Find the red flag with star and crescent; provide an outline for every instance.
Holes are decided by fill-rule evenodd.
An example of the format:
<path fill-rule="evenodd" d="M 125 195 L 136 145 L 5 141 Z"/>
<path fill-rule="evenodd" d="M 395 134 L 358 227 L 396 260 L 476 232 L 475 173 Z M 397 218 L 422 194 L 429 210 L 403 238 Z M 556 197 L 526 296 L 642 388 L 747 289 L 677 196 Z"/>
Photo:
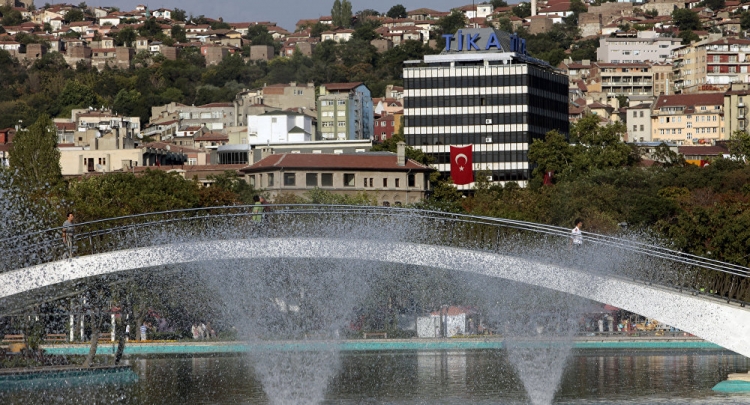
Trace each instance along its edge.
<path fill-rule="evenodd" d="M 468 145 L 463 147 L 450 146 L 451 170 L 451 177 L 455 185 L 462 185 L 472 183 L 474 180 L 473 176 L 472 153 L 472 145 Z"/>

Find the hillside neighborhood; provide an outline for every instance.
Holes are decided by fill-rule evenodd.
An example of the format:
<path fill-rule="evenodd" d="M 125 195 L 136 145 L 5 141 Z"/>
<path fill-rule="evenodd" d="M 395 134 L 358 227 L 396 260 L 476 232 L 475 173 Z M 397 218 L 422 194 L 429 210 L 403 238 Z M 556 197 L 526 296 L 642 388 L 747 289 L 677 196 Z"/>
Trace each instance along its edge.
<path fill-rule="evenodd" d="M 218 66 L 230 58 L 239 58 L 248 66 L 271 66 L 280 60 L 314 56 L 329 45 L 364 39 L 380 54 L 416 46 L 421 50 L 414 59 L 443 50 L 445 33 L 460 29 L 493 28 L 524 37 L 531 55 L 545 60 L 568 79 L 568 121 L 573 124 L 594 113 L 601 126 L 621 124 L 620 140 L 641 147 L 643 161 L 658 159 L 650 153 L 662 143 L 698 166 L 729 153 L 726 144 L 737 131 L 746 131 L 746 96 L 750 95 L 750 41 L 742 33 L 750 24 L 750 4 L 732 0 L 681 1 L 585 2 L 578 0 L 538 0 L 511 6 L 502 1 L 465 5 L 441 11 L 422 8 L 408 11 L 398 4 L 385 13 L 368 10 L 342 15 L 335 2 L 332 16 L 299 20 L 295 27 L 280 28 L 274 22 L 236 21 L 189 15 L 185 10 L 138 6 L 133 10 L 65 4 L 34 5 L 32 1 L 4 0 L 0 31 L 0 50 L 26 68 L 50 55 L 59 54 L 71 69 L 101 71 L 137 69 L 194 54 L 205 67 Z M 112 172 L 140 171 L 144 167 L 175 170 L 209 184 L 210 175 L 231 169 L 259 188 L 290 187 L 288 191 L 324 187 L 387 191 L 378 203 L 410 203 L 422 198 L 429 188 L 429 166 L 403 158 L 403 147 L 396 153 L 378 152 L 383 161 L 372 166 L 404 175 L 389 181 L 380 169 L 356 182 L 346 175 L 363 170 L 358 159 L 340 159 L 328 174 L 302 173 L 311 167 L 324 167 L 338 154 L 369 153 L 372 146 L 406 134 L 407 147 L 416 146 L 406 130 L 409 114 L 403 77 L 399 70 L 388 84 L 371 90 L 365 80 L 306 82 L 247 83 L 229 99 L 196 105 L 177 100 L 148 106 L 151 115 L 128 115 L 112 105 L 77 105 L 54 117 L 62 174 L 71 177 Z M 299 160 L 300 177 L 261 183 L 247 173 L 260 173 L 269 155 L 311 153 L 310 161 Z M 14 136 L 28 124 L 21 121 L 0 131 L 0 162 L 7 166 Z M 539 44 L 558 35 L 569 38 L 567 49 L 539 51 Z M 492 182 L 521 180 L 522 186 L 529 176 L 489 175 Z M 420 179 L 406 178 L 424 172 Z"/>

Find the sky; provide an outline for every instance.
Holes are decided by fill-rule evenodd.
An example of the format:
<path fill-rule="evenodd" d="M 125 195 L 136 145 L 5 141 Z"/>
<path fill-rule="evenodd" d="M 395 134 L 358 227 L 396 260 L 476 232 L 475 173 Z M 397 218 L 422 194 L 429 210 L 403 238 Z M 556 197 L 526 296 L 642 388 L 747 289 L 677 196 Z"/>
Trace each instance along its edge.
<path fill-rule="evenodd" d="M 302 19 L 311 19 L 329 15 L 334 0 L 158 0 L 87 0 L 87 5 L 96 7 L 103 6 L 110 6 L 117 7 L 124 11 L 133 10 L 137 4 L 145 4 L 151 9 L 166 8 L 170 9 L 179 8 L 195 16 L 202 15 L 213 18 L 223 17 L 224 21 L 232 22 L 270 21 L 290 31 L 294 31 L 296 22 Z M 392 0 L 387 2 L 367 0 L 351 0 L 353 12 L 365 9 L 373 9 L 382 13 L 387 12 L 393 5 L 401 4 L 408 10 L 420 8 L 428 8 L 440 11 L 447 11 L 452 8 L 470 4 L 472 0 Z M 79 2 L 73 1 L 69 3 L 77 4 Z M 476 0 L 477 4 L 484 0 Z"/>

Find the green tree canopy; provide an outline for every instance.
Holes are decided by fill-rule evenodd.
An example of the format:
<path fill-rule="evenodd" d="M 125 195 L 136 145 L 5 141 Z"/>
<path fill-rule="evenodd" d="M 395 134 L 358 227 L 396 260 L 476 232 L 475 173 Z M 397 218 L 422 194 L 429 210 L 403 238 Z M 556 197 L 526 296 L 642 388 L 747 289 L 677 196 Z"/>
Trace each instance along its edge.
<path fill-rule="evenodd" d="M 69 23 L 75 22 L 82 21 L 86 18 L 82 10 L 77 8 L 73 8 L 69 10 L 68 11 L 64 17 L 65 21 Z"/>
<path fill-rule="evenodd" d="M 13 142 L 13 150 L 10 156 L 10 165 L 20 183 L 32 191 L 48 190 L 59 185 L 62 179 L 60 164 L 60 152 L 57 148 L 57 133 L 53 122 L 48 115 L 41 115 L 36 122 L 25 130 L 19 131 L 16 135 Z"/>
<path fill-rule="evenodd" d="M 493 10 L 500 7 L 508 7 L 508 3 L 504 0 L 491 0 L 490 2 L 491 6 L 492 4 Z"/>
<path fill-rule="evenodd" d="M 400 18 L 406 18 L 407 16 L 407 12 L 406 8 L 402 5 L 398 4 L 391 7 L 386 14 L 387 17 L 395 19 Z"/>
<path fill-rule="evenodd" d="M 458 29 L 466 28 L 466 17 L 460 10 L 453 10 L 449 15 L 441 18 L 437 24 L 437 45 L 438 49 L 443 49 L 445 46 L 445 40 L 441 35 L 448 34 L 452 34 L 456 33 Z"/>
<path fill-rule="evenodd" d="M 58 98 L 58 103 L 62 108 L 71 106 L 79 108 L 84 108 L 97 105 L 96 93 L 88 86 L 77 80 L 71 80 L 66 83 Z"/>
<path fill-rule="evenodd" d="M 690 9 L 681 8 L 673 11 L 671 16 L 673 22 L 681 31 L 688 30 L 701 30 L 702 28 L 698 15 Z"/>
<path fill-rule="evenodd" d="M 182 22 L 186 21 L 186 11 L 178 8 L 176 8 L 172 11 L 171 16 L 173 20 Z"/>
<path fill-rule="evenodd" d="M 522 2 L 512 8 L 512 10 L 513 14 L 520 18 L 526 18 L 530 16 L 531 14 L 531 7 L 530 3 L 526 2 Z"/>
<path fill-rule="evenodd" d="M 351 26 L 352 16 L 352 6 L 350 0 L 335 0 L 331 11 L 332 23 L 334 27 L 342 27 L 347 28 Z"/>

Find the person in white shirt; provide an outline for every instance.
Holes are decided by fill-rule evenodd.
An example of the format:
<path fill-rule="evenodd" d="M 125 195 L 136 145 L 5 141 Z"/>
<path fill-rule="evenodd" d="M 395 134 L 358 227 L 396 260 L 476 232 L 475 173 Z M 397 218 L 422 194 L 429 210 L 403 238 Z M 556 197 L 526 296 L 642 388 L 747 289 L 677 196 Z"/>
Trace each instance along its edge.
<path fill-rule="evenodd" d="M 576 226 L 573 229 L 571 233 L 571 243 L 574 247 L 578 247 L 582 246 L 583 240 L 581 229 L 583 225 L 583 221 L 580 219 L 576 219 L 575 222 Z"/>

